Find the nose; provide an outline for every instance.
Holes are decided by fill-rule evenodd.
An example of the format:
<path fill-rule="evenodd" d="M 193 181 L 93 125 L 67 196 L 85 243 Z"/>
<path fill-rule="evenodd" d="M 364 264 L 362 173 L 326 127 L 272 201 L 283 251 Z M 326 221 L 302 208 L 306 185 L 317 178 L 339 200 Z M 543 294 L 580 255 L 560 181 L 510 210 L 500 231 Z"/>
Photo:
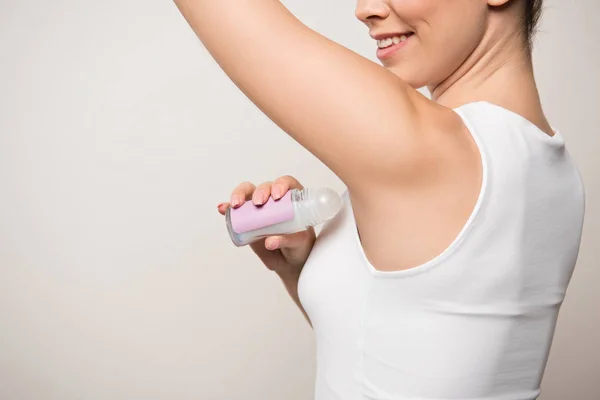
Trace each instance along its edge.
<path fill-rule="evenodd" d="M 370 27 L 371 21 L 379 19 L 384 19 L 388 17 L 390 13 L 390 8 L 386 0 L 357 0 L 357 3 L 355 11 L 355 15 L 357 19 L 358 19 Z"/>

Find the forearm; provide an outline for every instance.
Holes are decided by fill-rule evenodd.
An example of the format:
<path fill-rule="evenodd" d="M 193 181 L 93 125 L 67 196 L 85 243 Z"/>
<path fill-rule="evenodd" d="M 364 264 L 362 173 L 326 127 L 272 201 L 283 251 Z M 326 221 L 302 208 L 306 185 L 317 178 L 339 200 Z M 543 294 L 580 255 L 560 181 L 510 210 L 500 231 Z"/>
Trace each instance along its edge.
<path fill-rule="evenodd" d="M 312 329 L 312 324 L 309 318 L 300 301 L 298 293 L 298 288 L 299 274 L 278 274 L 289 294 L 298 307 L 299 307 L 305 318 L 311 327 Z"/>

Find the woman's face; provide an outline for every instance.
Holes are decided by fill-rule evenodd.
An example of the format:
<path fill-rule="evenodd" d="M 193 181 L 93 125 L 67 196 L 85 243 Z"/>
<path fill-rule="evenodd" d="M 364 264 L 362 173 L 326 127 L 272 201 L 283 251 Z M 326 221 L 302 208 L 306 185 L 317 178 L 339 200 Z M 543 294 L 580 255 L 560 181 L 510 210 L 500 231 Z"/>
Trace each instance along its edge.
<path fill-rule="evenodd" d="M 370 35 L 409 33 L 406 39 L 396 44 L 392 40 L 392 46 L 386 50 L 378 50 L 378 56 L 385 67 L 415 88 L 437 85 L 459 68 L 480 42 L 486 29 L 488 11 L 488 2 L 484 0 L 357 0 L 356 16 L 369 27 Z"/>

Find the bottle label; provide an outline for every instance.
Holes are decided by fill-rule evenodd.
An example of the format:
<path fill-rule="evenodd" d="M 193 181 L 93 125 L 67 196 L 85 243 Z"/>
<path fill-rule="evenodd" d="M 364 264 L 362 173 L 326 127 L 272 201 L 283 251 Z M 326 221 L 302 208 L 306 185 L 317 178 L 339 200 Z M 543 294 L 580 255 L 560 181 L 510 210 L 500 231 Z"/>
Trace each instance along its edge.
<path fill-rule="evenodd" d="M 248 201 L 240 207 L 236 209 L 230 209 L 231 226 L 235 233 L 240 234 L 272 225 L 292 220 L 294 217 L 294 210 L 291 198 L 292 190 L 289 190 L 283 197 L 276 201 L 271 197 L 261 206 L 254 205 L 252 201 Z"/>

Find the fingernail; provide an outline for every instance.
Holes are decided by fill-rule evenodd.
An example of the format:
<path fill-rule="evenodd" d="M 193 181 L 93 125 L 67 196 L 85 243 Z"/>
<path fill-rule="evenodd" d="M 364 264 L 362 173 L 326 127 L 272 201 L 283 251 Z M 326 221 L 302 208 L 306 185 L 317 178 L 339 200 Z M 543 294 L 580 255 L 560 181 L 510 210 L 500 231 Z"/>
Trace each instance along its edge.
<path fill-rule="evenodd" d="M 238 206 L 241 202 L 241 201 L 238 196 L 234 196 L 231 200 L 231 205 L 234 207 Z"/>
<path fill-rule="evenodd" d="M 274 250 L 278 248 L 280 244 L 280 242 L 278 239 L 274 239 L 270 241 L 269 244 L 266 245 L 268 250 Z"/>
<path fill-rule="evenodd" d="M 262 190 L 258 190 L 254 192 L 253 197 L 253 202 L 257 205 L 259 205 L 263 203 L 264 201 L 264 191 Z"/>
<path fill-rule="evenodd" d="M 223 203 L 219 203 L 217 206 L 218 210 L 219 209 L 226 204 L 222 202 Z"/>
<path fill-rule="evenodd" d="M 279 199 L 281 196 L 282 189 L 280 186 L 276 185 L 275 184 L 272 188 L 272 195 L 273 199 Z"/>

